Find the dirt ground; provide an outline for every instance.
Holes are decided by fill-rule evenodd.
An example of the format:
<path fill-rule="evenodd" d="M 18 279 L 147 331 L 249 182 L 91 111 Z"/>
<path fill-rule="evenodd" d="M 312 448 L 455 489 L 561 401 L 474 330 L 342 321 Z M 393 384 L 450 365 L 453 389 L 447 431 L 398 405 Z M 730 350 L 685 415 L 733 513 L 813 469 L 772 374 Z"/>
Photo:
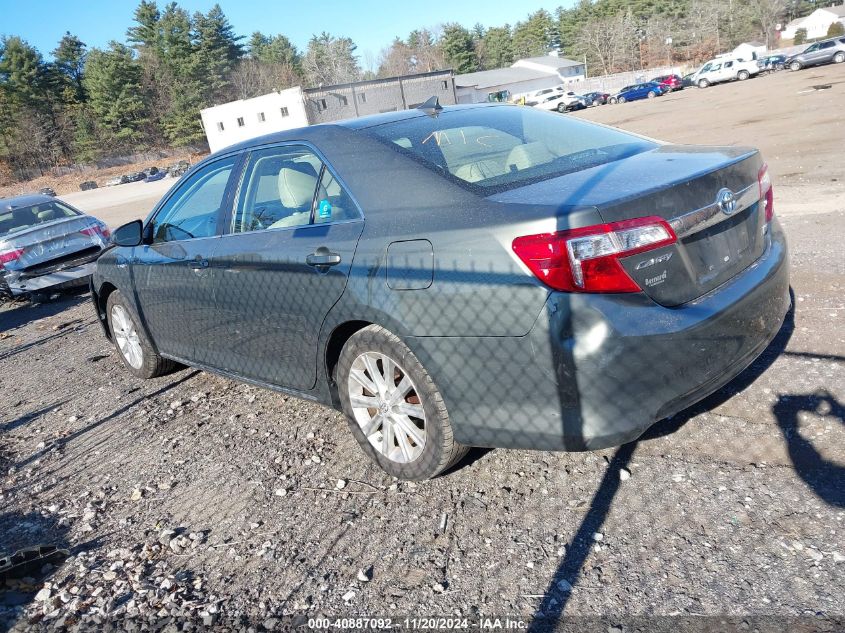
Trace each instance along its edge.
<path fill-rule="evenodd" d="M 708 400 L 654 427 L 642 440 L 619 449 L 575 454 L 498 450 L 473 452 L 456 469 L 428 483 L 394 482 L 364 458 L 340 414 L 308 402 L 189 369 L 144 383 L 129 376 L 99 329 L 86 296 L 78 293 L 37 307 L 19 303 L 0 312 L 0 551 L 45 543 L 68 547 L 72 555 L 50 574 L 13 585 L 0 600 L 0 620 L 22 629 L 36 621 L 67 626 L 138 617 L 156 627 L 186 619 L 201 624 L 240 622 L 272 630 L 305 616 L 458 617 L 477 630 L 481 616 L 512 616 L 535 631 L 563 616 L 580 631 L 679 630 L 679 617 L 724 616 L 740 630 L 842 630 L 845 575 L 845 208 L 841 164 L 845 132 L 841 122 L 845 69 L 840 65 L 680 93 L 651 101 L 591 109 L 578 115 L 675 142 L 755 145 L 763 149 L 775 179 L 776 211 L 790 239 L 795 308 L 775 342 L 746 372 Z M 575 616 L 606 616 L 594 628 Z M 667 620 L 631 620 L 637 616 L 675 616 Z"/>

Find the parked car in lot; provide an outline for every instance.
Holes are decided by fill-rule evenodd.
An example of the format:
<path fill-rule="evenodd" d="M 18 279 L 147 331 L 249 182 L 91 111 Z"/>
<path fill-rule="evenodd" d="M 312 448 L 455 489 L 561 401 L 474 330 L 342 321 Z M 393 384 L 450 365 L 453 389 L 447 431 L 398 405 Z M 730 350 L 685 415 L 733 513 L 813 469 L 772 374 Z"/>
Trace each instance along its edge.
<path fill-rule="evenodd" d="M 609 103 L 614 104 L 648 98 L 654 98 L 664 94 L 664 90 L 660 84 L 653 82 L 646 82 L 644 83 L 631 85 L 624 88 L 614 95 L 609 98 Z"/>
<path fill-rule="evenodd" d="M 128 183 L 129 181 L 126 175 L 120 175 L 112 177 L 105 182 L 105 186 L 114 186 Z"/>
<path fill-rule="evenodd" d="M 682 84 L 684 88 L 691 87 L 695 87 L 696 85 L 693 79 L 695 74 L 696 73 L 690 73 L 682 77 Z"/>
<path fill-rule="evenodd" d="M 556 111 L 561 113 L 583 109 L 587 107 L 586 100 L 581 96 L 571 91 L 566 92 L 555 92 L 541 97 L 539 102 L 532 107 L 544 110 L 551 111 Z"/>
<path fill-rule="evenodd" d="M 607 93 L 601 92 L 591 92 L 583 95 L 589 106 L 594 106 L 603 105 L 607 104 L 609 99 L 611 95 Z"/>
<path fill-rule="evenodd" d="M 783 69 L 787 56 L 778 54 L 765 57 L 757 60 L 757 65 L 761 72 L 773 72 Z"/>
<path fill-rule="evenodd" d="M 28 295 L 60 286 L 85 284 L 93 269 L 94 262 L 109 242 L 110 232 L 104 223 L 53 197 L 37 194 L 0 200 L 0 291 L 11 296 Z"/>
<path fill-rule="evenodd" d="M 784 61 L 784 65 L 794 71 L 813 66 L 830 63 L 840 63 L 845 62 L 845 37 L 837 37 L 813 43 L 800 53 L 790 56 Z"/>
<path fill-rule="evenodd" d="M 187 161 L 183 160 L 172 164 L 167 168 L 167 172 L 170 177 L 179 177 L 183 175 L 189 169 L 190 165 Z"/>
<path fill-rule="evenodd" d="M 98 188 L 97 187 L 97 183 L 94 181 L 92 181 L 88 180 L 90 181 L 85 181 L 81 183 L 80 183 L 79 187 L 81 191 L 85 191 Z"/>
<path fill-rule="evenodd" d="M 342 409 L 362 450 L 390 474 L 411 480 L 434 476 L 450 466 L 472 445 L 557 450 L 597 449 L 634 440 L 658 419 L 670 416 L 720 388 L 752 362 L 778 333 L 790 303 L 787 246 L 774 212 L 771 181 L 759 151 L 750 148 L 676 146 L 532 108 L 492 104 L 441 108 L 435 104 L 422 111 L 400 111 L 280 132 L 236 145 L 202 160 L 159 202 L 145 221 L 134 221 L 115 231 L 115 246 L 100 257 L 92 281 L 92 298 L 98 318 L 129 373 L 149 379 L 182 362 Z"/>
<path fill-rule="evenodd" d="M 143 181 L 147 177 L 147 173 L 143 171 L 139 171 L 137 172 L 131 172 L 125 175 L 126 182 L 136 182 Z"/>
<path fill-rule="evenodd" d="M 51 197 L 55 197 L 56 193 L 54 189 L 50 187 L 44 187 L 40 189 L 39 190 L 39 194 Z"/>
<path fill-rule="evenodd" d="M 650 81 L 660 84 L 663 87 L 665 92 L 670 92 L 680 90 L 684 87 L 682 78 L 676 74 L 658 76 Z"/>
<path fill-rule="evenodd" d="M 163 170 L 157 170 L 151 173 L 148 173 L 144 180 L 146 182 L 154 182 L 163 179 L 167 176 L 167 172 Z"/>
<path fill-rule="evenodd" d="M 744 81 L 755 75 L 759 74 L 760 70 L 755 61 L 746 61 L 725 57 L 720 57 L 712 60 L 703 65 L 693 76 L 692 81 L 700 88 L 706 88 L 714 84 L 734 80 Z"/>

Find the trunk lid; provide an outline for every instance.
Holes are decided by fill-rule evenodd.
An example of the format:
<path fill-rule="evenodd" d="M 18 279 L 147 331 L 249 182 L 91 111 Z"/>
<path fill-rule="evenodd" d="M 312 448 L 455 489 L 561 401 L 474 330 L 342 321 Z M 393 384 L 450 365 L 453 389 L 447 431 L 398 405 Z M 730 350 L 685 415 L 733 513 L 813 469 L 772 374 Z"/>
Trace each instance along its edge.
<path fill-rule="evenodd" d="M 497 201 L 544 205 L 557 204 L 559 208 L 587 205 L 595 207 L 605 223 L 656 215 L 668 221 L 677 234 L 677 244 L 620 259 L 626 271 L 655 302 L 668 307 L 684 304 L 707 293 L 748 267 L 762 255 L 765 249 L 765 216 L 759 201 L 758 175 L 762 162 L 759 153 L 752 149 L 666 145 L 628 158 L 495 195 Z M 730 191 L 733 200 L 723 199 Z"/>
<path fill-rule="evenodd" d="M 95 254 L 93 249 L 101 250 L 106 244 L 99 234 L 87 235 L 80 231 L 96 225 L 97 221 L 89 216 L 77 216 L 38 225 L 0 237 L 0 251 L 22 249 L 23 253 L 14 261 L 8 263 L 4 266 L 10 270 L 23 271 L 34 270 L 45 264 L 71 256 L 81 251 L 90 251 Z"/>

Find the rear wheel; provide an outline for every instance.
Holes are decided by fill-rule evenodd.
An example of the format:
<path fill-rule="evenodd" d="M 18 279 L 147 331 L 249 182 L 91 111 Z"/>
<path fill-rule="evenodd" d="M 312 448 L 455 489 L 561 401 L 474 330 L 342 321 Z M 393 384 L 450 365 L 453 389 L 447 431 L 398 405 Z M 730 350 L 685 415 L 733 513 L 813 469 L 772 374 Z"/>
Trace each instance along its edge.
<path fill-rule="evenodd" d="M 741 70 L 738 74 L 737 76 L 738 80 L 743 81 L 747 80 L 750 76 L 749 72 L 745 70 Z"/>
<path fill-rule="evenodd" d="M 566 105 L 562 103 L 559 103 L 557 107 L 557 111 L 562 114 L 566 112 Z"/>
<path fill-rule="evenodd" d="M 612 97 L 607 101 L 611 104 L 616 104 L 618 100 L 617 99 L 616 97 Z"/>
<path fill-rule="evenodd" d="M 143 331 L 138 325 L 138 319 L 118 290 L 114 290 L 108 297 L 106 309 L 110 331 L 121 360 L 130 372 L 137 377 L 147 379 L 162 375 L 171 371 L 176 367 L 175 363 L 159 356 Z"/>
<path fill-rule="evenodd" d="M 342 351 L 338 362 L 337 377 L 340 400 L 354 436 L 366 454 L 389 474 L 401 479 L 421 480 L 436 476 L 460 460 L 469 449 L 454 440 L 447 410 L 438 389 L 417 358 L 398 337 L 381 327 L 373 325 L 360 330 L 348 340 Z"/>
<path fill-rule="evenodd" d="M 797 61 L 793 61 L 790 65 L 790 69 L 793 71 L 797 71 L 801 69 L 801 64 Z"/>
<path fill-rule="evenodd" d="M 841 63 L 845 62 L 845 52 L 839 52 L 834 56 L 833 61 L 836 63 Z"/>
<path fill-rule="evenodd" d="M 657 93 L 653 91 L 650 91 L 648 94 L 648 98 L 651 99 L 655 98 L 657 95 Z"/>
<path fill-rule="evenodd" d="M 698 87 L 702 89 L 706 88 L 710 86 L 710 82 L 706 79 L 702 79 L 698 81 Z"/>
<path fill-rule="evenodd" d="M 618 103 L 623 104 L 626 102 L 626 98 L 622 96 L 621 96 L 619 97 L 618 98 Z"/>

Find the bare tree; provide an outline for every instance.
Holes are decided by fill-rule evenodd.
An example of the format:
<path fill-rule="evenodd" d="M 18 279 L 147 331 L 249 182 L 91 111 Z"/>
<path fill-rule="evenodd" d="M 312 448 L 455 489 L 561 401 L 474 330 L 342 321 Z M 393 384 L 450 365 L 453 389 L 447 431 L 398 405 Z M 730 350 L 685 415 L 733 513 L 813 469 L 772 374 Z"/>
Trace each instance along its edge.
<path fill-rule="evenodd" d="M 238 65 L 231 78 L 234 99 L 247 99 L 292 87 L 299 83 L 299 77 L 291 65 L 284 63 L 263 63 L 256 59 L 246 58 L 239 61 Z"/>
<path fill-rule="evenodd" d="M 618 20 L 614 18 L 592 18 L 585 22 L 577 35 L 576 42 L 579 48 L 598 63 L 604 75 L 610 74 L 614 70 L 616 63 L 616 55 L 619 48 L 618 41 Z"/>
<path fill-rule="evenodd" d="M 785 15 L 787 10 L 787 5 L 786 0 L 748 0 L 748 11 L 753 23 L 760 28 L 761 35 L 764 37 L 767 48 L 770 48 L 774 39 L 775 29 L 776 25 L 781 22 Z"/>

